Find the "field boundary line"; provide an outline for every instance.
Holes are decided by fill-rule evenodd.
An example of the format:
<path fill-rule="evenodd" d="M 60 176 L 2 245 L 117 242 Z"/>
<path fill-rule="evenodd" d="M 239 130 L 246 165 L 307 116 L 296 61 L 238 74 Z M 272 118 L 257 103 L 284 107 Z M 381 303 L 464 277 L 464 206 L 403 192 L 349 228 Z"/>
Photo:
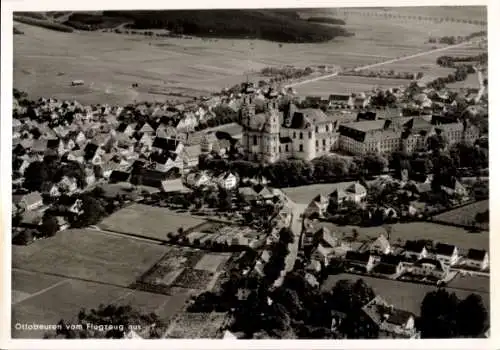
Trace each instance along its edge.
<path fill-rule="evenodd" d="M 61 285 L 68 282 L 70 280 L 68 279 L 64 279 L 50 286 L 36 292 L 28 296 L 17 301 L 12 303 L 12 305 L 16 305 L 20 303 L 25 301 L 42 294 Z"/>
<path fill-rule="evenodd" d="M 121 285 L 113 283 L 98 281 L 90 279 L 82 278 L 73 276 L 69 276 L 62 274 L 33 270 L 16 267 L 12 267 L 12 271 L 28 272 L 29 273 L 39 274 L 56 277 L 65 278 L 67 282 L 72 280 L 86 282 L 93 283 L 101 285 L 105 285 L 125 289 L 132 291 L 137 291 L 141 292 L 142 290 L 132 288 L 129 286 Z M 152 292 L 148 291 L 148 293 L 162 295 L 168 295 L 164 293 L 160 293 Z"/>

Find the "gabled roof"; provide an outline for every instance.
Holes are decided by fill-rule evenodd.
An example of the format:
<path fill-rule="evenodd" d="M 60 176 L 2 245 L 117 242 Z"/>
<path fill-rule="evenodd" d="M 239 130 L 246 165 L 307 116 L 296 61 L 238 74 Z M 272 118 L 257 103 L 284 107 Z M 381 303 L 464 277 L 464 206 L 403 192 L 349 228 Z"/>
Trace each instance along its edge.
<path fill-rule="evenodd" d="M 414 241 L 406 241 L 404 248 L 406 251 L 416 253 L 421 253 L 424 248 L 425 248 L 425 244 L 424 242 Z"/>
<path fill-rule="evenodd" d="M 346 193 L 355 194 L 361 194 L 366 193 L 366 188 L 360 184 L 359 183 L 355 183 L 351 185 L 344 190 Z"/>
<path fill-rule="evenodd" d="M 361 253 L 353 251 L 348 251 L 346 254 L 345 258 L 346 260 L 355 261 L 359 262 L 368 263 L 369 260 L 371 255 L 369 252 L 363 253 Z"/>
<path fill-rule="evenodd" d="M 469 249 L 467 256 L 467 259 L 472 260 L 479 261 L 483 261 L 485 258 L 487 254 L 487 253 L 485 250 Z"/>
<path fill-rule="evenodd" d="M 95 144 L 91 143 L 88 143 L 85 148 L 84 151 L 84 158 L 85 160 L 89 160 L 93 158 L 95 155 L 99 147 Z"/>
<path fill-rule="evenodd" d="M 38 202 L 43 201 L 43 199 L 41 195 L 38 191 L 34 191 L 36 192 L 32 192 L 22 197 L 22 202 L 23 200 L 27 207 L 28 206 L 32 205 Z"/>
<path fill-rule="evenodd" d="M 334 247 L 337 246 L 337 239 L 336 235 L 332 233 L 329 229 L 325 227 L 321 227 L 314 235 L 320 240 L 320 244 L 325 244 L 330 247 Z"/>
<path fill-rule="evenodd" d="M 423 258 L 414 263 L 415 266 L 420 266 L 424 264 L 432 265 L 435 266 L 436 270 L 444 271 L 443 265 L 442 264 L 440 260 L 429 258 Z"/>
<path fill-rule="evenodd" d="M 456 246 L 442 243 L 438 243 L 435 247 L 435 253 L 439 255 L 450 256 L 452 256 L 455 250 L 457 249 Z"/>
<path fill-rule="evenodd" d="M 152 147 L 157 148 L 159 148 L 165 151 L 176 151 L 177 148 L 180 143 L 180 141 L 172 138 L 164 138 L 156 137 L 153 142 Z"/>

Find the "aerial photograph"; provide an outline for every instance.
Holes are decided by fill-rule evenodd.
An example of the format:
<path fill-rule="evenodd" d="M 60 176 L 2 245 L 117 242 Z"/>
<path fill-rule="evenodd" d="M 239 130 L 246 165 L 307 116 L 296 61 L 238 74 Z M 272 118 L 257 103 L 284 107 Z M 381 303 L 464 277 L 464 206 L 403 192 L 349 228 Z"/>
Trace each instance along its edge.
<path fill-rule="evenodd" d="M 426 7 L 301 8 L 206 10 L 133 10 L 13 12 L 11 338 L 17 339 L 445 339 L 490 337 L 489 188 L 487 6 L 436 6 Z"/>

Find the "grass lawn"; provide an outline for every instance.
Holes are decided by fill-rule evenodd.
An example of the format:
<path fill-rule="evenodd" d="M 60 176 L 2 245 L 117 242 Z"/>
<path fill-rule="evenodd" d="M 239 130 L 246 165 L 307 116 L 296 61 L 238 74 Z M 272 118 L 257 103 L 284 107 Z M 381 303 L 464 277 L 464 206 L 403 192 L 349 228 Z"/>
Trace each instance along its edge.
<path fill-rule="evenodd" d="M 318 184 L 302 186 L 286 188 L 281 189 L 291 200 L 297 203 L 308 205 L 312 200 L 316 196 L 319 194 L 328 195 L 332 193 L 336 189 L 343 190 L 355 182 L 350 181 L 348 182 L 342 182 L 331 184 Z"/>
<path fill-rule="evenodd" d="M 191 216 L 187 214 L 180 214 L 174 213 L 167 208 L 163 208 L 140 204 L 133 204 L 114 213 L 102 221 L 99 225 L 102 229 L 117 232 L 135 234 L 150 238 L 161 239 L 166 239 L 167 232 L 175 232 L 181 227 L 185 230 L 201 224 L 205 222 L 205 220 Z"/>
<path fill-rule="evenodd" d="M 434 286 L 397 281 L 345 274 L 330 275 L 323 284 L 321 288 L 326 291 L 331 290 L 338 280 L 349 279 L 356 280 L 361 277 L 367 284 L 373 288 L 375 292 L 397 308 L 409 311 L 417 315 L 420 315 L 420 306 L 423 299 L 427 293 L 437 289 Z M 448 291 L 456 293 L 459 298 L 463 299 L 473 292 L 478 294 L 482 297 L 487 310 L 489 310 L 490 300 L 489 291 L 474 290 L 472 286 L 470 290 L 464 290 L 451 288 L 447 288 Z"/>
<path fill-rule="evenodd" d="M 194 267 L 194 269 L 199 270 L 208 271 L 214 273 L 220 270 L 223 265 L 231 258 L 231 253 L 223 253 L 219 254 L 211 253 L 203 256 Z"/>
<path fill-rule="evenodd" d="M 465 225 L 474 226 L 476 225 L 481 228 L 487 230 L 489 229 L 489 223 L 480 224 L 475 222 L 475 218 L 476 214 L 484 212 L 489 210 L 489 200 L 485 200 L 477 202 L 471 204 L 460 208 L 445 212 L 433 217 L 433 221 L 434 220 L 451 224 Z"/>
<path fill-rule="evenodd" d="M 266 41 L 221 39 L 216 40 L 160 38 L 97 32 L 85 32 L 63 33 L 19 23 L 15 25 L 26 34 L 14 36 L 14 87 L 28 92 L 34 99 L 41 96 L 75 100 L 85 103 L 125 104 L 136 100 L 163 101 L 167 99 L 180 100 L 209 93 L 244 81 L 248 73 L 252 79 L 260 79 L 258 72 L 264 67 L 290 65 L 300 66 L 315 65 L 337 65 L 348 67 L 370 64 L 431 49 L 426 39 L 433 35 L 465 35 L 478 30 L 478 26 L 461 23 L 439 23 L 427 22 L 419 26 L 413 21 L 351 15 L 346 18 L 346 29 L 355 33 L 354 37 L 338 38 L 330 42 L 317 44 L 281 44 Z M 84 79 L 85 86 L 70 87 L 71 80 Z M 185 97 L 174 97 L 172 93 L 181 93 Z M 138 88 L 131 88 L 133 83 L 139 83 Z M 143 52 L 149 53 L 145 59 Z M 361 89 L 359 84 L 354 88 Z"/>
<path fill-rule="evenodd" d="M 114 236 L 87 229 L 73 229 L 56 233 L 55 237 L 36 241 L 28 246 L 12 246 L 12 267 L 28 270 L 56 274 L 65 276 L 125 286 L 129 285 L 159 260 L 167 251 L 166 247 L 143 242 L 136 240 Z"/>
<path fill-rule="evenodd" d="M 173 297 L 94 283 L 74 280 L 67 281 L 21 302 L 13 306 L 12 315 L 12 324 L 20 323 L 55 324 L 63 318 L 67 323 L 75 320 L 81 308 L 91 309 L 96 308 L 101 304 L 130 305 L 143 313 L 155 312 L 160 318 L 166 322 L 180 310 L 187 299 L 187 295 L 178 295 Z M 12 336 L 16 338 L 41 338 L 45 331 L 21 330 L 16 330 L 12 328 Z"/>
<path fill-rule="evenodd" d="M 461 250 L 466 251 L 471 248 L 489 250 L 489 232 L 472 233 L 464 229 L 456 227 L 427 222 L 412 222 L 410 223 L 400 223 L 392 224 L 391 242 L 395 242 L 399 240 L 403 243 L 407 240 L 428 239 L 443 243 L 454 244 L 458 246 Z M 345 233 L 346 236 L 351 236 L 354 228 L 359 232 L 359 240 L 369 239 L 378 237 L 382 233 L 387 231 L 382 227 L 339 226 L 332 223 L 321 223 L 321 225 L 327 227 L 338 234 Z"/>

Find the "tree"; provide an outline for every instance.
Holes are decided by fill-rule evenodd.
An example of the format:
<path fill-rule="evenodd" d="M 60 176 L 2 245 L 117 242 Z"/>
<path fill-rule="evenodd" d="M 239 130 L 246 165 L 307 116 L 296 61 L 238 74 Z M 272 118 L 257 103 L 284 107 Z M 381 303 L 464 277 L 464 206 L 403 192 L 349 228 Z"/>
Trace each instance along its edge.
<path fill-rule="evenodd" d="M 232 202 L 230 193 L 226 190 L 226 189 L 223 188 L 219 189 L 219 191 L 218 200 L 219 198 L 219 207 L 221 211 L 226 211 L 230 210 L 232 206 Z"/>
<path fill-rule="evenodd" d="M 40 228 L 40 232 L 43 236 L 47 237 L 51 237 L 54 236 L 59 229 L 59 225 L 55 217 L 48 215 L 46 215 L 43 219 L 43 220 L 42 224 Z"/>
<path fill-rule="evenodd" d="M 44 162 L 37 161 L 30 164 L 26 169 L 24 173 L 25 180 L 23 185 L 28 189 L 32 191 L 39 191 L 43 183 L 48 182 L 52 179 L 52 175 L 50 170 Z"/>
<path fill-rule="evenodd" d="M 78 323 L 82 325 L 83 329 L 75 331 L 67 328 L 65 321 L 61 319 L 57 324 L 61 327 L 55 332 L 46 334 L 46 338 L 62 337 L 68 339 L 100 338 L 117 339 L 124 338 L 125 334 L 129 331 L 131 325 L 139 325 L 143 328 L 150 328 L 145 337 L 152 338 L 161 338 L 165 326 L 155 313 L 145 314 L 141 313 L 129 305 L 121 306 L 111 304 L 106 306 L 102 304 L 97 309 L 87 310 L 82 308 L 78 314 Z"/>
<path fill-rule="evenodd" d="M 456 295 L 441 288 L 441 289 L 427 293 L 424 298 L 421 305 L 421 315 L 419 327 L 421 331 L 422 338 L 431 338 L 435 339 L 442 338 L 454 338 L 457 334 L 457 312 L 459 301 Z"/>
<path fill-rule="evenodd" d="M 82 197 L 82 209 L 83 213 L 80 216 L 78 220 L 78 226 L 82 227 L 96 224 L 106 213 L 106 212 L 100 201 L 90 196 L 87 195 Z"/>
<path fill-rule="evenodd" d="M 388 163 L 387 159 L 382 156 L 382 155 L 371 153 L 372 154 L 368 154 L 363 157 L 363 167 L 368 173 L 373 174 L 379 174 L 383 172 L 387 167 Z"/>
<path fill-rule="evenodd" d="M 294 234 L 291 230 L 290 228 L 284 227 L 286 228 L 282 228 L 279 233 L 279 242 L 286 245 L 294 242 Z"/>
<path fill-rule="evenodd" d="M 488 314 L 480 295 L 475 294 L 471 294 L 459 303 L 457 313 L 457 319 L 458 331 L 461 336 L 470 337 L 477 337 L 485 331 Z"/>

